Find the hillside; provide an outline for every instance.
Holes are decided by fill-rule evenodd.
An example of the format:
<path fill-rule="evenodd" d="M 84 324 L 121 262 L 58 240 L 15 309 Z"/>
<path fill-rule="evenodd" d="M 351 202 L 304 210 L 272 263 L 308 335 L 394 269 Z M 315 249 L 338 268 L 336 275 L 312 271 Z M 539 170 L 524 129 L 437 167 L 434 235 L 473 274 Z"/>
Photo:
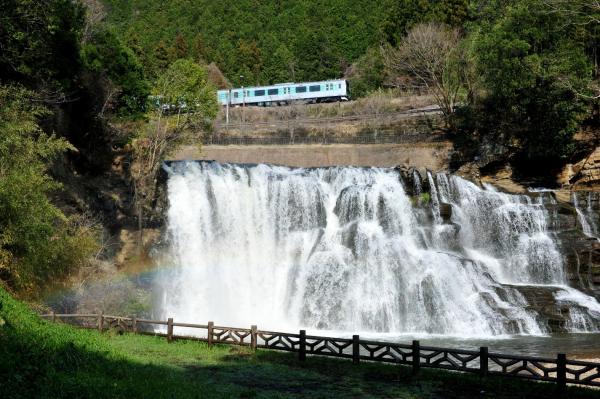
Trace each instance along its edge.
<path fill-rule="evenodd" d="M 329 2 L 319 1 L 294 0 L 285 2 L 241 0 L 228 0 L 216 2 L 209 0 L 179 0 L 166 3 L 156 0 L 105 0 L 109 21 L 113 23 L 129 43 L 136 43 L 143 49 L 142 56 L 144 63 L 152 69 L 156 69 L 163 58 L 189 56 L 209 62 L 215 62 L 234 84 L 251 84 L 290 81 L 317 80 L 342 76 L 345 69 L 370 47 L 378 44 L 381 36 L 381 29 L 393 1 L 339 0 Z"/>

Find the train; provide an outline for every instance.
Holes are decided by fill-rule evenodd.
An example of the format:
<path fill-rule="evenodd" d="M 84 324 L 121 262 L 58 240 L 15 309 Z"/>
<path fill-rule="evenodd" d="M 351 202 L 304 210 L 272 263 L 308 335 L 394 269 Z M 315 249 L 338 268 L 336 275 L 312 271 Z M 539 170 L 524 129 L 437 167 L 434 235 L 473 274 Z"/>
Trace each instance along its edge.
<path fill-rule="evenodd" d="M 288 105 L 292 103 L 315 103 L 324 102 L 349 101 L 349 85 L 346 79 L 313 82 L 291 83 L 284 83 L 267 86 L 247 87 L 224 90 L 219 90 L 217 93 L 218 102 L 224 106 L 242 106 L 255 105 L 259 106 Z"/>

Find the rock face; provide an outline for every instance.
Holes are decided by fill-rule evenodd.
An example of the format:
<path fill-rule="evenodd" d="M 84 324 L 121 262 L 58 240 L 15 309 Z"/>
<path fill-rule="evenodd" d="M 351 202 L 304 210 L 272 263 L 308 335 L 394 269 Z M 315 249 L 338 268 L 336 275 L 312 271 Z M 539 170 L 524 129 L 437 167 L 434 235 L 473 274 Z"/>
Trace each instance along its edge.
<path fill-rule="evenodd" d="M 564 247 L 570 249 L 568 257 L 569 270 L 573 283 L 577 283 L 583 288 L 593 292 L 596 296 L 600 298 L 600 239 L 599 223 L 600 219 L 600 193 L 594 192 L 577 191 L 572 193 L 570 203 L 575 216 L 569 215 L 573 220 L 569 221 L 571 228 L 560 229 L 559 234 Z M 563 214 L 563 220 L 567 217 Z"/>
<path fill-rule="evenodd" d="M 587 187 L 600 186 L 600 147 L 597 147 L 588 157 L 574 164 L 568 164 L 558 178 L 563 185 L 571 184 L 575 189 L 584 189 Z"/>

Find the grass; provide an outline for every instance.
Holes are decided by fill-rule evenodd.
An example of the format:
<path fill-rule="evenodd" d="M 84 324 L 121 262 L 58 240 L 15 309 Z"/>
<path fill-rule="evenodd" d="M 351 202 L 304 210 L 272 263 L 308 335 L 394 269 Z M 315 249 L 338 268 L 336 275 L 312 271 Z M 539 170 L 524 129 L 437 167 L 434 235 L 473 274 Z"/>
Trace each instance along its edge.
<path fill-rule="evenodd" d="M 285 398 L 544 398 L 557 397 L 554 385 L 502 378 L 487 378 L 483 380 L 476 376 L 432 370 L 422 370 L 417 378 L 412 375 L 410 369 L 405 367 L 368 363 L 357 366 L 346 360 L 309 357 L 305 363 L 298 362 L 294 354 L 260 350 L 254 353 L 247 348 L 216 345 L 209 349 L 206 344 L 189 341 L 177 341 L 170 344 L 163 338 L 133 335 L 101 334 L 95 331 L 81 330 L 41 320 L 24 305 L 14 300 L 0 288 L 0 398 Z M 564 397 L 585 398 L 600 397 L 598 391 L 570 387 Z"/>

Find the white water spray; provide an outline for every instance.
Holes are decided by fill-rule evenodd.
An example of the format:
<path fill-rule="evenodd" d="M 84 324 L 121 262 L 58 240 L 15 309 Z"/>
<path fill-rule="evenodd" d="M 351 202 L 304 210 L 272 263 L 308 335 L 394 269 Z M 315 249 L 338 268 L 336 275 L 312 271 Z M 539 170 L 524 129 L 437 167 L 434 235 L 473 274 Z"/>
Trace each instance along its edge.
<path fill-rule="evenodd" d="M 363 332 L 421 333 L 466 336 L 488 336 L 506 334 L 544 334 L 548 330 L 515 286 L 520 284 L 567 285 L 562 258 L 554 238 L 548 233 L 546 209 L 526 196 L 514 196 L 479 187 L 458 177 L 428 174 L 432 204 L 414 205 L 417 201 L 407 195 L 397 171 L 393 169 L 345 167 L 341 168 L 295 169 L 263 165 L 247 166 L 203 162 L 175 164 L 168 183 L 168 231 L 174 268 L 159 281 L 161 314 L 182 321 L 214 320 L 222 325 L 245 326 L 256 323 L 262 328 L 296 329 L 302 327 Z M 591 326 L 590 315 L 582 304 L 577 328 Z M 442 205 L 451 207 L 451 220 L 444 220 L 439 210 Z"/>

